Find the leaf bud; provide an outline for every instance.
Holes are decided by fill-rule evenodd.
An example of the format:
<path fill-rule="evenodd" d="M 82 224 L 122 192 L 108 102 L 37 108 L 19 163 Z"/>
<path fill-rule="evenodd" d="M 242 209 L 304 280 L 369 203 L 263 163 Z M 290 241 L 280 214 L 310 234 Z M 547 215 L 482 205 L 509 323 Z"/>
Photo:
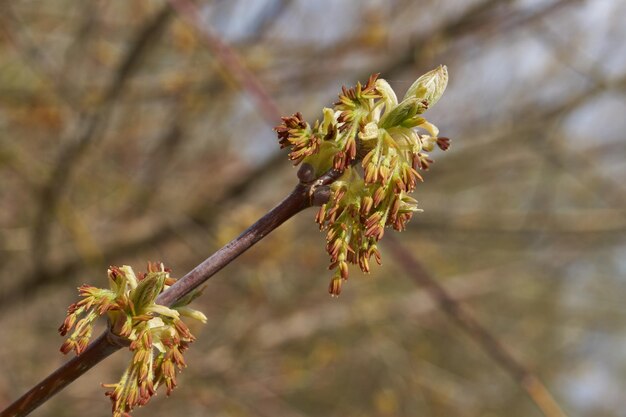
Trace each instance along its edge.
<path fill-rule="evenodd" d="M 429 106 L 433 106 L 438 101 L 445 91 L 448 81 L 448 75 L 447 68 L 444 64 L 428 72 L 417 79 L 409 88 L 404 96 L 404 100 L 411 98 L 415 98 L 419 100 L 427 100 Z"/>

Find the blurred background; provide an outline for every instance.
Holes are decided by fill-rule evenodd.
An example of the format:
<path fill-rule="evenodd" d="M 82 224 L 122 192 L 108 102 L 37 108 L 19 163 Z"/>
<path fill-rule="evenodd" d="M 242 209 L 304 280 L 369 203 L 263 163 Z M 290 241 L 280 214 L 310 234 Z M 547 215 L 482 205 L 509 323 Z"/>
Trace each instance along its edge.
<path fill-rule="evenodd" d="M 7 404 L 66 360 L 58 351 L 62 339 L 56 332 L 81 283 L 106 286 L 106 266 L 128 264 L 141 271 L 148 260 L 162 260 L 179 277 L 240 232 L 285 196 L 296 183 L 295 170 L 278 147 L 272 127 L 279 123 L 276 112 L 286 115 L 300 110 L 311 123 L 334 101 L 342 85 L 350 86 L 378 71 L 401 95 L 421 73 L 446 63 L 451 79 L 443 98 L 426 116 L 453 142 L 450 151 L 433 153 L 436 160 L 415 193 L 423 210 L 397 238 L 451 295 L 465 305 L 520 362 L 538 374 L 568 416 L 626 416 L 626 186 L 626 48 L 626 2 L 615 0 L 429 0 L 307 1 L 303 0 L 201 1 L 193 9 L 184 1 L 133 0 L 129 1 L 0 1 L 0 406 Z M 367 276 L 355 270 L 339 299 L 329 297 L 326 245 L 311 209 L 297 216 L 210 280 L 203 296 L 194 303 L 210 317 L 208 325 L 192 327 L 198 339 L 188 352 L 188 369 L 179 377 L 179 387 L 169 399 L 162 394 L 134 416 L 542 416 L 518 383 L 442 312 L 393 259 L 391 249 L 382 244 L 383 264 Z M 129 355 L 118 352 L 32 414 L 36 416 L 108 416 L 110 405 L 99 383 L 116 381 Z M 237 59 L 228 44 L 251 74 L 239 73 Z"/>

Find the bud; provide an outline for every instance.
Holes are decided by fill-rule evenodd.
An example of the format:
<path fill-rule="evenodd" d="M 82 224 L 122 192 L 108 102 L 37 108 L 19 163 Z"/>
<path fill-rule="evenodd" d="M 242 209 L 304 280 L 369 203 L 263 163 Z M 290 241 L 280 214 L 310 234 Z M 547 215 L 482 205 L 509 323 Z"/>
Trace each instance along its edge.
<path fill-rule="evenodd" d="M 369 195 L 365 195 L 367 196 L 362 197 L 361 204 L 361 209 L 360 214 L 363 216 L 367 216 L 371 210 L 373 206 L 373 198 Z"/>
<path fill-rule="evenodd" d="M 387 112 L 384 115 L 380 122 L 380 127 L 387 129 L 392 127 L 401 125 L 415 116 L 424 112 L 429 107 L 423 99 L 413 97 L 409 97 L 402 101 L 399 105 Z"/>
<path fill-rule="evenodd" d="M 313 167 L 313 166 L 307 163 L 303 163 L 300 167 L 297 172 L 297 176 L 301 183 L 307 183 L 311 182 L 316 179 L 315 178 L 315 171 Z"/>
<path fill-rule="evenodd" d="M 207 322 L 207 317 L 203 313 L 198 310 L 185 306 L 186 307 L 180 307 L 178 308 L 178 312 L 183 316 L 192 318 L 199 321 L 204 324 L 208 323 Z"/>
<path fill-rule="evenodd" d="M 323 111 L 323 119 L 321 128 L 322 132 L 326 134 L 330 131 L 332 131 L 332 127 L 335 122 L 336 122 L 335 117 L 335 113 L 333 109 L 329 108 L 324 108 Z"/>
<path fill-rule="evenodd" d="M 118 383 L 103 385 L 110 390 L 105 393 L 113 402 L 113 416 L 128 416 L 130 411 L 137 406 L 145 405 L 156 392 L 156 388 L 162 383 L 166 385 L 168 395 L 176 385 L 175 366 L 180 370 L 186 365 L 182 353 L 195 339 L 187 326 L 181 319 L 181 315 L 193 318 L 204 323 L 207 319 L 204 314 L 188 307 L 183 307 L 199 294 L 199 290 L 193 291 L 171 308 L 154 303 L 157 297 L 163 290 L 166 282 L 172 283 L 176 280 L 169 277 L 169 270 L 161 263 L 148 263 L 148 272 L 136 276 L 130 266 L 110 267 L 108 276 L 111 290 L 84 285 L 79 288 L 80 301 L 71 305 L 68 309 L 67 317 L 59 330 L 63 336 L 73 328 L 73 332 L 61 347 L 61 352 L 68 353 L 73 350 L 78 355 L 85 351 L 92 335 L 93 325 L 96 318 L 106 313 L 109 320 L 109 333 L 107 338 L 110 342 L 120 346 L 127 346 L 134 353 L 130 363 Z"/>
<path fill-rule="evenodd" d="M 341 261 L 340 263 L 339 261 L 338 267 L 340 274 L 341 278 L 345 280 L 348 278 L 349 274 L 348 266 L 347 262 L 343 261 Z"/>
<path fill-rule="evenodd" d="M 436 126 L 429 122 L 426 121 L 416 126 L 423 129 L 427 131 L 430 135 L 431 136 L 436 138 L 439 134 L 439 130 Z"/>
<path fill-rule="evenodd" d="M 162 262 L 153 262 L 149 261 L 147 264 L 147 269 L 148 273 L 153 272 L 171 272 L 167 270 Z"/>
<path fill-rule="evenodd" d="M 168 274 L 164 272 L 151 272 L 142 280 L 141 280 L 135 289 L 130 292 L 130 297 L 136 309 L 137 313 L 143 312 L 143 310 L 153 304 L 158 295 L 160 294 L 163 289 L 165 279 Z"/>
<path fill-rule="evenodd" d="M 300 113 L 282 119 L 283 123 L 276 128 L 280 146 L 291 148 L 290 158 L 303 165 L 298 174 L 301 183 L 307 187 L 312 205 L 321 205 L 315 219 L 321 230 L 326 231 L 326 250 L 330 259 L 329 270 L 336 270 L 328 291 L 335 296 L 341 292 L 342 281 L 348 277 L 349 264 L 358 264 L 364 272 L 369 271 L 372 255 L 378 264 L 381 260 L 376 244 L 384 235 L 386 226 L 402 231 L 417 208 L 417 202 L 407 196 L 422 179 L 417 169 L 427 169 L 432 162 L 426 153 L 437 146 L 445 150 L 449 145 L 447 138 L 438 138 L 438 129 L 423 116 L 426 110 L 438 101 L 446 88 L 448 79 L 447 67 L 440 66 L 420 77 L 413 83 L 400 103 L 389 83 L 373 75 L 365 85 L 359 84 L 352 88 L 343 88 L 333 108 L 323 108 L 323 119 L 308 126 Z M 312 171 L 320 175 L 334 168 L 341 176 L 329 186 L 317 186 Z M 169 339 L 165 339 L 162 344 L 167 345 Z"/>
<path fill-rule="evenodd" d="M 427 152 L 431 152 L 434 148 L 434 147 L 437 142 L 437 138 L 427 135 L 422 135 L 421 134 L 420 139 L 422 145 L 422 149 Z"/>
<path fill-rule="evenodd" d="M 176 320 L 180 318 L 177 309 L 173 309 L 166 306 L 161 305 L 157 304 L 153 304 L 147 308 L 147 312 L 154 313 L 161 315 L 161 316 Z"/>
<path fill-rule="evenodd" d="M 448 81 L 448 76 L 447 67 L 443 65 L 419 77 L 407 91 L 403 99 L 414 98 L 421 100 L 427 100 L 429 106 L 431 107 L 440 99 L 446 88 Z"/>
<path fill-rule="evenodd" d="M 132 289 L 136 288 L 138 281 L 136 276 L 133 270 L 130 266 L 125 265 L 121 267 L 119 267 L 119 270 L 122 274 L 126 282 L 130 287 Z"/>
<path fill-rule="evenodd" d="M 313 193 L 312 200 L 312 205 L 317 206 L 321 206 L 329 201 L 331 194 L 330 186 L 324 185 L 316 188 Z"/>
<path fill-rule="evenodd" d="M 440 137 L 438 138 L 437 139 L 437 144 L 441 150 L 445 151 L 446 150 L 450 147 L 450 139 L 446 137 Z"/>

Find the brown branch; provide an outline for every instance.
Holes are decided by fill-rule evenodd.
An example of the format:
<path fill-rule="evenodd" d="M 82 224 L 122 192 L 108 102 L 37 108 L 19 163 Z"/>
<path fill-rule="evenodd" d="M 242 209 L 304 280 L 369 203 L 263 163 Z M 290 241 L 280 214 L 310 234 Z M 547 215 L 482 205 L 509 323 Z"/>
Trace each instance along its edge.
<path fill-rule="evenodd" d="M 238 237 L 220 249 L 179 280 L 171 287 L 157 298 L 156 303 L 169 306 L 195 289 L 253 245 L 290 218 L 304 209 L 310 206 L 308 195 L 308 187 L 299 184 L 282 202 L 247 229 Z"/>
<path fill-rule="evenodd" d="M 385 244 L 390 250 L 391 254 L 409 277 L 418 285 L 425 289 L 430 296 L 447 315 L 483 349 L 485 353 L 517 382 L 546 417 L 566 417 L 566 415 L 538 376 L 522 363 L 515 358 L 508 350 L 483 324 L 448 293 L 446 289 L 437 282 L 416 258 L 393 236 L 387 235 L 385 239 Z"/>
<path fill-rule="evenodd" d="M 301 211 L 310 206 L 309 193 L 314 184 L 298 184 L 292 192 L 284 200 L 262 217 L 239 236 L 224 246 L 180 279 L 157 298 L 156 302 L 160 304 L 170 306 L 187 294 L 201 285 L 236 258 L 283 223 Z M 119 349 L 122 344 L 107 330 L 103 335 L 90 344 L 85 352 L 67 362 L 35 386 L 0 413 L 0 417 L 21 417 L 28 414 L 105 358 Z M 332 178 L 332 172 L 327 178 Z"/>

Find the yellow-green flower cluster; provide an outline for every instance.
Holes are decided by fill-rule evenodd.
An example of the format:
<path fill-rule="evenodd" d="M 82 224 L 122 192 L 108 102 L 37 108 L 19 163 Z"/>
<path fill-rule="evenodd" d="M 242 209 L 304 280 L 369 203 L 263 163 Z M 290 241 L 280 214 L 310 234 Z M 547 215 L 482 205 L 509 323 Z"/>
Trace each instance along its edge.
<path fill-rule="evenodd" d="M 85 350 L 92 335 L 93 327 L 96 317 L 107 314 L 111 333 L 127 342 L 132 353 L 132 360 L 118 383 L 102 385 L 110 390 L 105 393 L 112 399 L 113 417 L 126 416 L 134 407 L 146 404 L 161 384 L 165 385 L 168 396 L 176 385 L 176 373 L 186 366 L 182 354 L 195 339 L 181 318 L 183 316 L 191 317 L 205 323 L 206 318 L 204 314 L 187 306 L 200 292 L 194 292 L 170 308 L 155 303 L 158 295 L 176 281 L 162 263 L 149 263 L 147 272 L 137 276 L 130 266 L 110 267 L 108 273 L 110 289 L 102 289 L 86 285 L 79 287 L 79 295 L 83 298 L 69 307 L 66 319 L 58 330 L 62 336 L 72 332 L 60 349 L 64 354 L 74 350 L 78 356 Z"/>
<path fill-rule="evenodd" d="M 324 108 L 323 120 L 310 126 L 299 113 L 282 119 L 283 123 L 276 128 L 281 147 L 291 147 L 290 157 L 296 165 L 302 162 L 311 168 L 317 178 L 331 168 L 342 174 L 330 187 L 329 200 L 321 205 L 315 221 L 327 232 L 327 251 L 330 257 L 330 269 L 336 270 L 328 290 L 333 295 L 339 295 L 343 281 L 348 278 L 348 264 L 357 264 L 365 272 L 369 272 L 369 260 L 373 257 L 380 264 L 377 242 L 383 237 L 385 227 L 389 226 L 402 231 L 417 209 L 417 201 L 408 195 L 422 179 L 418 171 L 427 170 L 432 162 L 428 154 L 437 145 L 444 150 L 449 147 L 449 139 L 438 137 L 439 129 L 422 117 L 423 113 L 438 101 L 447 86 L 448 76 L 446 66 L 441 66 L 418 78 L 408 90 L 400 103 L 387 81 L 372 75 L 364 86 L 359 83 L 353 88 L 344 88 L 333 108 Z"/>

